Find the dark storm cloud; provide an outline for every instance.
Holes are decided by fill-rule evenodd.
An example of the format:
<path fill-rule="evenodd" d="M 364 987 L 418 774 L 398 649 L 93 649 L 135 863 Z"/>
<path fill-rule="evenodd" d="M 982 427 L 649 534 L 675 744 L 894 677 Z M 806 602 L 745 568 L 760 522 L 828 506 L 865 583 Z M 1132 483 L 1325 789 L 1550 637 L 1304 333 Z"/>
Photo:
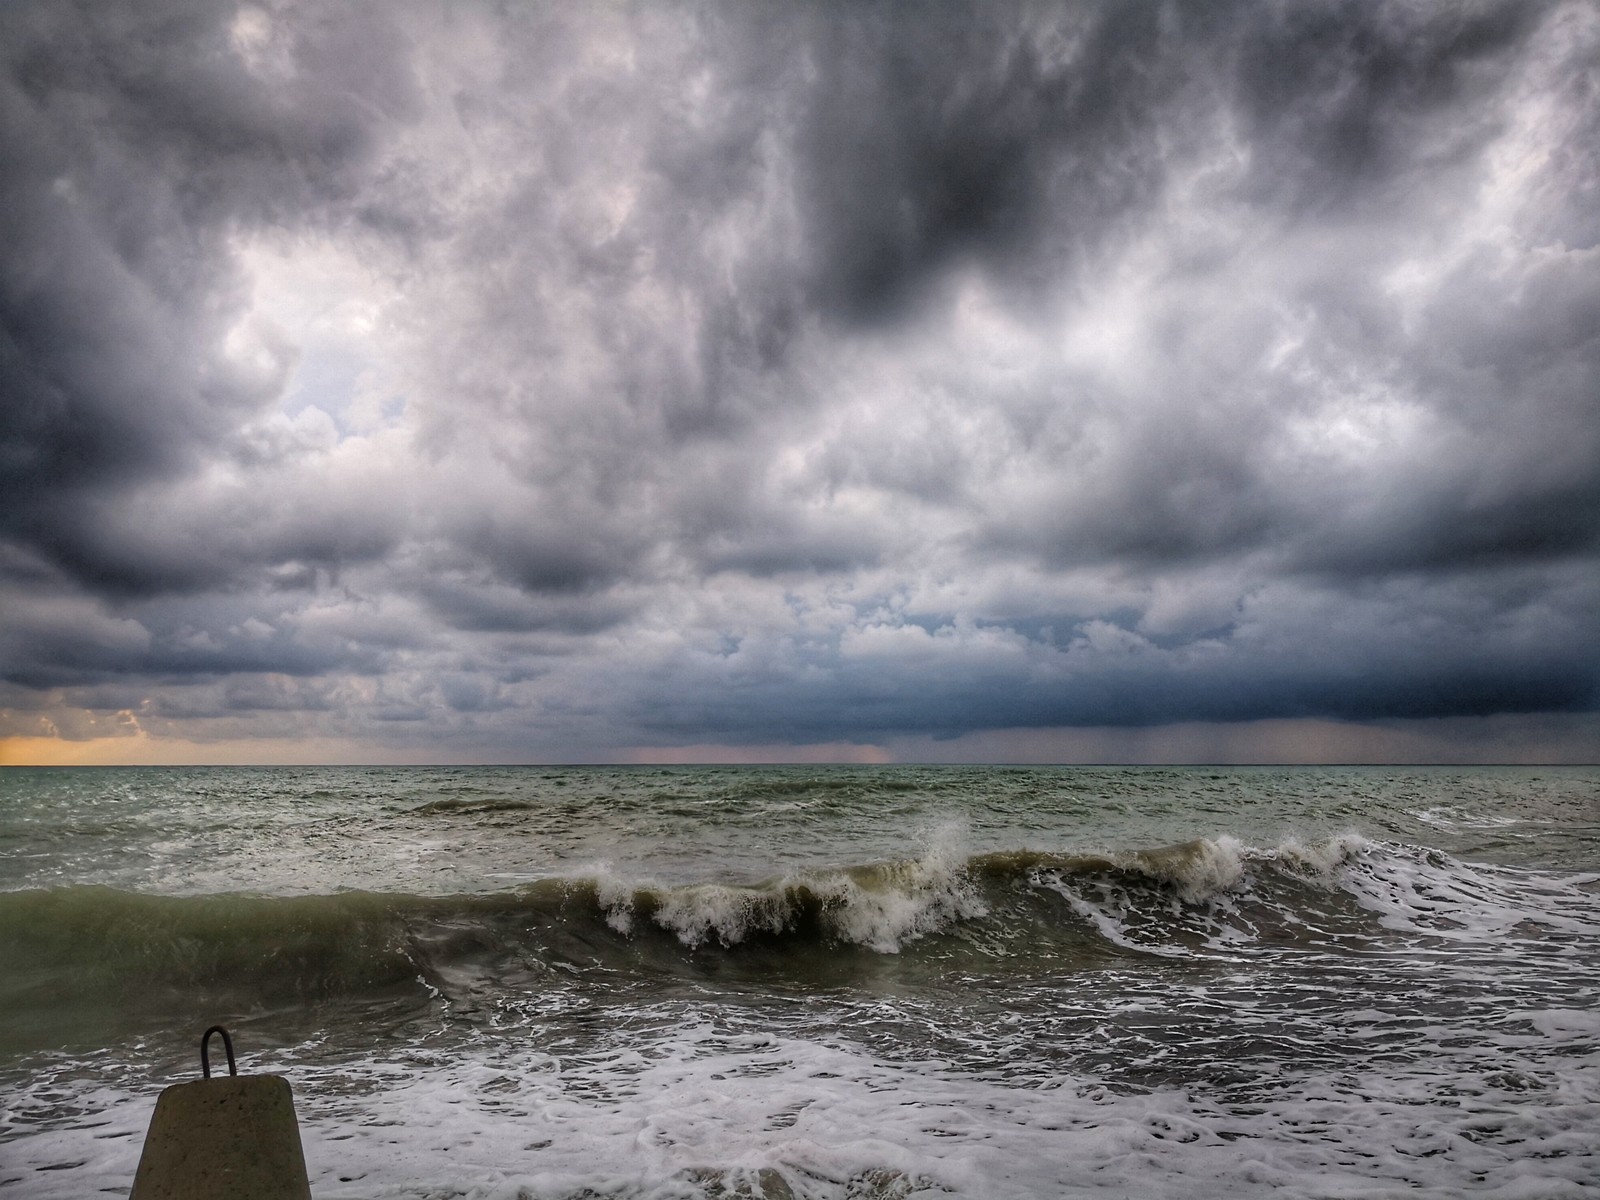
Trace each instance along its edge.
<path fill-rule="evenodd" d="M 164 732 L 332 731 L 487 748 L 946 735 L 973 729 L 1309 716 L 1356 720 L 1594 707 L 1600 439 L 1600 16 L 1582 3 L 1022 4 L 675 6 L 222 4 L 193 1 L 130 6 L 9 5 L 0 16 L 0 399 L 0 679 L 65 705 L 142 712 Z"/>
<path fill-rule="evenodd" d="M 887 7 L 853 11 L 840 21 L 824 20 L 815 47 L 816 77 L 801 148 L 807 160 L 805 197 L 817 254 L 809 272 L 821 304 L 848 320 L 872 320 L 920 299 L 934 274 L 965 252 L 1008 265 L 1040 252 L 1040 233 L 1053 235 L 1045 252 L 1069 257 L 1091 243 L 1103 224 L 1147 203 L 1159 173 L 1146 135 L 1160 94 L 1149 78 L 1134 79 L 1141 58 L 1169 80 L 1172 66 L 1147 54 L 1158 36 L 1159 10 L 1146 5 L 1075 15 L 1065 32 L 1085 37 L 1086 47 L 1053 63 L 1041 62 L 1042 48 L 1016 28 L 1015 13 L 995 8 L 930 9 L 917 15 Z M 1070 211 L 1066 228 L 1051 218 Z"/>
<path fill-rule="evenodd" d="M 731 645 L 672 665 L 642 696 L 632 715 L 643 726 L 669 739 L 709 728 L 735 731 L 754 742 L 887 737 L 906 730 L 951 737 L 974 729 L 1098 725 L 1158 725 L 1176 721 L 1235 721 L 1267 718 L 1406 719 L 1513 712 L 1589 710 L 1600 700 L 1600 650 L 1588 635 L 1593 625 L 1592 599 L 1600 573 L 1590 570 L 1574 578 L 1483 588 L 1398 580 L 1335 601 L 1283 587 L 1245 607 L 1231 627 L 1200 638 L 1158 639 L 1101 619 L 1023 636 L 1016 622 L 985 628 L 930 624 L 885 624 L 854 632 L 836 645 L 810 647 L 806 661 L 828 663 L 829 672 L 783 672 L 773 669 L 787 648 L 768 644 Z"/>
<path fill-rule="evenodd" d="M 1422 165 L 1433 169 L 1469 152 L 1486 131 L 1472 106 L 1493 95 L 1532 30 L 1553 10 L 1551 5 L 1440 5 L 1411 8 L 1354 4 L 1273 5 L 1267 12 L 1234 10 L 1239 25 L 1233 90 L 1260 168 L 1252 172 L 1255 197 L 1292 217 L 1378 199 L 1393 181 Z M 1451 126 L 1438 141 L 1419 136 L 1437 114 L 1447 118 Z"/>
<path fill-rule="evenodd" d="M 1483 110 L 1526 64 L 1527 39 L 1551 9 L 1308 5 L 1184 14 L 1182 98 L 1194 127 L 1205 126 L 1197 111 L 1229 119 L 1247 139 L 1243 161 L 1220 202 L 1242 207 L 1262 237 L 1282 240 L 1278 302 L 1294 311 L 1308 370 L 1352 391 L 1371 381 L 1439 417 L 1432 462 L 1291 475 L 1263 449 L 1306 402 L 1307 371 L 1290 374 L 1267 361 L 1282 327 L 1246 310 L 1227 320 L 1238 297 L 1205 292 L 1221 276 L 1201 246 L 1180 247 L 1149 303 L 1157 316 L 1146 351 L 1169 366 L 1147 395 L 1105 392 L 1094 402 L 1129 409 L 1121 439 L 1092 459 L 1067 454 L 1078 477 L 1049 499 L 1049 511 L 999 511 L 984 541 L 1035 548 L 1050 562 L 1183 561 L 1268 547 L 1308 570 L 1380 572 L 1564 555 L 1594 549 L 1600 500 L 1599 272 L 1584 258 L 1507 264 L 1481 252 L 1451 266 L 1409 328 L 1382 270 L 1402 238 L 1437 239 L 1437 221 L 1461 220 L 1448 189 L 1482 187 L 1480 155 L 1489 139 L 1504 134 L 1504 115 Z M 1593 186 L 1593 158 L 1575 149 L 1596 120 L 1594 62 L 1581 58 L 1564 82 L 1576 117 L 1553 171 L 1550 211 L 1531 215 L 1581 236 L 1574 248 L 1594 245 L 1594 223 L 1573 224 Z M 1144 190 L 1170 185 L 1171 161 L 1128 169 Z M 1125 38 L 1118 48 L 1158 73 L 1173 59 Z M 1081 220 L 1069 192 L 1041 207 L 1071 229 Z M 1163 99 L 1159 88 L 1119 89 L 1129 112 Z M 1037 251 L 1053 231 L 1024 223 L 1020 243 Z M 1163 112 L 1139 146 L 1180 128 Z M 1074 159 L 1101 146 L 1071 142 Z"/>
<path fill-rule="evenodd" d="M 200 562 L 177 567 L 163 555 L 105 543 L 99 506 L 138 480 L 186 472 L 232 437 L 241 422 L 277 397 L 293 364 L 293 347 L 267 344 L 248 362 L 227 355 L 224 336 L 244 301 L 227 239 L 249 225 L 317 223 L 359 189 L 371 147 L 374 108 L 403 116 L 408 99 L 404 60 L 378 12 L 308 23 L 297 35 L 296 52 L 309 68 L 291 87 L 270 88 L 243 70 L 229 44 L 230 7 L 178 3 L 134 6 L 13 5 L 0 14 L 3 50 L 0 201 L 8 222 L 7 251 L 0 263 L 0 509 L 8 534 L 41 549 L 96 588 L 145 592 L 226 582 L 226 571 Z"/>
<path fill-rule="evenodd" d="M 1185 137 L 1210 138 L 1216 116 L 1242 125 L 1251 159 L 1239 191 L 1276 223 L 1386 200 L 1385 192 L 1419 169 L 1468 153 L 1486 132 L 1471 106 L 1502 83 L 1513 52 L 1550 8 L 1538 5 L 1442 6 L 1404 13 L 1392 5 L 1091 5 L 1049 8 L 882 5 L 819 18 L 806 49 L 815 65 L 799 141 L 815 257 L 808 272 L 823 303 L 865 320 L 922 297 L 931 276 L 965 253 L 1022 281 L 1031 274 L 1050 282 L 1099 252 L 1104 239 L 1135 227 L 1162 196 Z M 1418 137 L 1435 117 L 1462 126 L 1439 143 Z"/>
<path fill-rule="evenodd" d="M 480 633 L 527 633 L 541 631 L 583 635 L 604 631 L 626 620 L 636 612 L 639 605 L 613 593 L 557 588 L 554 594 L 532 594 L 511 583 L 496 579 L 463 575 L 430 578 L 417 586 L 416 593 L 438 619 L 456 629 Z"/>

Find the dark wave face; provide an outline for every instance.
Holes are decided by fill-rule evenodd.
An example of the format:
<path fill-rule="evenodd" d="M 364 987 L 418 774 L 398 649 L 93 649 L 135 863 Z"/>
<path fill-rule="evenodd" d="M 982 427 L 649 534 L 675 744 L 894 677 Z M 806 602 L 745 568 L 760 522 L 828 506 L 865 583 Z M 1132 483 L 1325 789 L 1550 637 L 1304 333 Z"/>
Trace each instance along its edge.
<path fill-rule="evenodd" d="M 498 893 L 436 896 L 359 892 L 281 897 L 243 895 L 151 896 L 86 885 L 0 894 L 0 958 L 13 965 L 0 984 L 0 1001 L 11 1014 L 10 1037 L 59 1024 L 63 1010 L 114 1007 L 123 1019 L 168 1011 L 175 1002 L 230 1009 L 338 1002 L 430 1002 L 490 985 L 513 1001 L 557 986 L 605 997 L 630 981 L 669 991 L 710 981 L 761 985 L 791 993 L 874 985 L 891 956 L 896 987 L 935 994 L 952 971 L 1024 989 L 1029 980 L 1073 979 L 1092 992 L 1097 974 L 1204 970 L 1221 962 L 1359 965 L 1378 972 L 1428 946 L 1450 956 L 1452 972 L 1492 971 L 1496 961 L 1548 956 L 1554 974 L 1573 947 L 1598 935 L 1592 877 L 1556 878 L 1471 866 L 1420 848 L 1374 843 L 1352 835 L 1313 844 L 1250 849 L 1227 837 L 1119 854 L 1074 855 L 1024 850 L 962 857 L 938 852 L 916 859 L 798 872 L 751 884 L 648 885 L 605 875 L 547 880 Z"/>

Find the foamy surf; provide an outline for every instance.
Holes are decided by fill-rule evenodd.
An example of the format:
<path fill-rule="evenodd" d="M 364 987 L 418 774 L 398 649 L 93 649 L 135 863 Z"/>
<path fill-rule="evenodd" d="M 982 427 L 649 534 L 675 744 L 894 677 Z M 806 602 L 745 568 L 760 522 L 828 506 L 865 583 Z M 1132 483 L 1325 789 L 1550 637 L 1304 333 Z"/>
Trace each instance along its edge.
<path fill-rule="evenodd" d="M 791 872 L 749 885 L 708 881 L 674 886 L 627 878 L 602 866 L 497 892 L 439 896 L 346 892 L 317 896 L 155 896 L 84 886 L 0 892 L 0 951 L 21 967 L 0 988 L 13 1005 L 57 1002 L 51 989 L 28 999 L 33 967 L 46 982 L 63 970 L 102 986 L 246 986 L 302 998 L 387 989 L 450 967 L 458 958 L 558 962 L 582 956 L 631 961 L 634 945 L 665 935 L 695 961 L 759 944 L 768 953 L 815 955 L 832 947 L 895 955 L 918 946 L 963 934 L 963 953 L 1012 955 L 1031 946 L 1066 956 L 1097 938 L 1112 947 L 1173 957 L 1272 939 L 1322 948 L 1341 937 L 1371 939 L 1379 928 L 1473 945 L 1486 954 L 1545 935 L 1600 936 L 1593 874 L 1558 875 L 1467 863 L 1434 851 L 1341 834 L 1317 842 L 1294 839 L 1255 848 L 1230 835 L 1119 853 L 1067 853 L 1021 850 L 964 855 L 947 842 L 916 858 Z"/>
<path fill-rule="evenodd" d="M 987 910 L 968 878 L 967 862 L 945 845 L 918 859 L 791 874 L 756 886 L 705 884 L 673 888 L 628 884 L 606 871 L 595 878 L 596 896 L 611 929 L 630 935 L 641 918 L 675 935 L 684 946 L 697 947 L 711 943 L 730 948 L 757 936 L 775 937 L 805 931 L 812 937 L 866 947 L 881 953 L 896 953 L 909 941 L 949 929 L 954 923 L 983 916 Z"/>
<path fill-rule="evenodd" d="M 1315 1080 L 1286 1067 L 1271 1096 L 1247 1109 L 1220 1103 L 1198 1088 L 1125 1094 L 1081 1076 L 1061 1075 L 1045 1088 L 1015 1089 L 1000 1078 L 956 1074 L 934 1064 L 885 1060 L 856 1047 L 728 1030 L 684 1012 L 668 1037 L 624 1038 L 608 1054 L 572 1058 L 500 1044 L 467 1049 L 435 1064 L 378 1064 L 352 1069 L 290 1059 L 271 1064 L 294 1077 L 313 1192 L 323 1200 L 418 1196 L 505 1200 L 759 1196 L 835 1200 L 921 1196 L 1010 1197 L 1402 1196 L 1576 1197 L 1591 1194 L 1596 1163 L 1590 1134 L 1600 1110 L 1590 1071 L 1575 1063 L 1565 1073 L 1515 1055 L 1459 1077 L 1437 1069 L 1368 1070 L 1335 1080 Z M 152 1099 L 101 1086 L 71 1096 L 83 1124 L 13 1138 L 4 1175 L 41 1200 L 120 1190 L 130 1176 Z M 8 1115 L 25 1117 L 42 1102 L 24 1092 Z M 1539 1107 L 1529 1106 L 1530 1089 L 1565 1094 Z"/>

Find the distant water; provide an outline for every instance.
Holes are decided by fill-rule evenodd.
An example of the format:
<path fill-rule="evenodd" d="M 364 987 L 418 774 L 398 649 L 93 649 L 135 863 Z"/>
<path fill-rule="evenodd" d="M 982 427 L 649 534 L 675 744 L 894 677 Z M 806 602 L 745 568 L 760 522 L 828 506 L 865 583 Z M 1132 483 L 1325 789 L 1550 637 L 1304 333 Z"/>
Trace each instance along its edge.
<path fill-rule="evenodd" d="M 125 1195 L 158 1090 L 195 1074 L 197 1033 L 215 1020 L 232 1027 L 244 1067 L 291 1077 L 318 1200 L 346 1197 L 1415 1197 L 1600 1196 L 1600 769 L 779 768 L 0 770 L 0 1197 Z"/>

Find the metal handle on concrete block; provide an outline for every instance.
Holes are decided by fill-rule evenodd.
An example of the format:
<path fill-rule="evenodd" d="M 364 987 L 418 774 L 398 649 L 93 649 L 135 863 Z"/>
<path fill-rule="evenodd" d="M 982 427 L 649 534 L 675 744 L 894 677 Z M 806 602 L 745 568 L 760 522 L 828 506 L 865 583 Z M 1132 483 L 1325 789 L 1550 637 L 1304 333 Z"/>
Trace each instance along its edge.
<path fill-rule="evenodd" d="M 230 1076 L 238 1075 L 231 1038 L 225 1028 L 218 1024 L 208 1028 L 202 1036 L 200 1047 L 201 1061 L 204 1078 L 211 1079 L 211 1070 L 209 1058 L 209 1042 L 213 1034 L 220 1034 L 224 1045 Z"/>

